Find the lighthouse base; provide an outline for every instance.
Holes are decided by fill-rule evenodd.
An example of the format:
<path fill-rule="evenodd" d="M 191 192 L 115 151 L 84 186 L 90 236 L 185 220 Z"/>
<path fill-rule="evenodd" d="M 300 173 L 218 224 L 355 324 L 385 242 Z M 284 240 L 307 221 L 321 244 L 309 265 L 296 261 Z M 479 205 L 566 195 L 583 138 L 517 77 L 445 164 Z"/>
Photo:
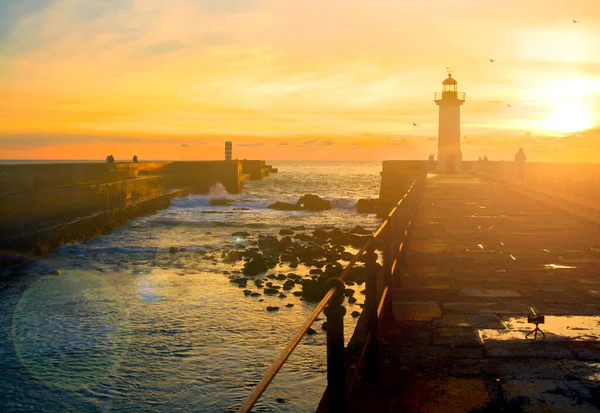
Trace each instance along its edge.
<path fill-rule="evenodd" d="M 453 156 L 444 156 L 439 158 L 438 160 L 436 172 L 441 173 L 450 173 L 457 172 L 461 171 L 462 155 L 458 154 Z"/>

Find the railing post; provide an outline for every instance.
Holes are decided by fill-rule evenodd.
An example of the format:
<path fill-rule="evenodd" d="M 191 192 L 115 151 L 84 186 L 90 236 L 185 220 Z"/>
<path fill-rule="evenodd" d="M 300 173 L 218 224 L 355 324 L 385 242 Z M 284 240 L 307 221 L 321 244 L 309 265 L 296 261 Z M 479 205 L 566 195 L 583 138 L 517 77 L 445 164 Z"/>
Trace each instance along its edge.
<path fill-rule="evenodd" d="M 395 216 L 390 218 L 390 226 L 388 229 L 388 233 L 383 246 L 383 286 L 388 288 L 387 294 L 383 305 L 381 317 L 384 322 L 391 323 L 396 322 L 393 313 L 393 277 L 392 268 L 395 258 L 396 244 L 397 217 Z"/>
<path fill-rule="evenodd" d="M 366 252 L 367 256 L 366 259 L 367 275 L 366 296 L 365 311 L 367 311 L 367 331 L 371 333 L 370 340 L 367 349 L 366 355 L 365 378 L 369 383 L 378 382 L 380 378 L 380 367 L 378 321 L 377 311 L 378 307 L 377 290 L 377 279 L 376 262 L 377 256 L 372 245 Z"/>
<path fill-rule="evenodd" d="M 324 311 L 327 318 L 327 377 L 328 381 L 327 392 L 327 404 L 329 413 L 342 413 L 346 412 L 346 380 L 343 318 L 347 310 L 342 305 L 344 297 L 343 294 L 345 287 L 344 282 L 340 279 L 336 277 L 328 280 L 327 284 L 328 288 L 335 288 L 336 290 Z"/>

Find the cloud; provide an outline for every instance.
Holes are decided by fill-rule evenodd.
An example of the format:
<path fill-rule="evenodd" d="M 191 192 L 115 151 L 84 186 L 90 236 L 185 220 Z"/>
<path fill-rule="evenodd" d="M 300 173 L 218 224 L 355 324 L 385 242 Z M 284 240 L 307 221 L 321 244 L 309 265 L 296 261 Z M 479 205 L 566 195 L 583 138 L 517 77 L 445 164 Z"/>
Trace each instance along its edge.
<path fill-rule="evenodd" d="M 315 145 L 317 142 L 317 140 L 308 140 L 310 141 L 306 141 L 302 142 L 302 145 Z"/>
<path fill-rule="evenodd" d="M 190 145 L 183 143 L 185 144 L 181 144 L 180 147 L 185 148 L 191 147 L 190 146 Z"/>
<path fill-rule="evenodd" d="M 319 143 L 320 146 L 332 146 L 336 144 L 330 139 L 327 140 Z"/>
<path fill-rule="evenodd" d="M 281 142 L 277 145 L 280 146 L 286 146 L 291 145 L 287 142 Z"/>
<path fill-rule="evenodd" d="M 185 48 L 185 44 L 180 41 L 174 40 L 172 41 L 167 41 L 159 42 L 146 46 L 139 50 L 136 54 L 137 57 L 142 59 L 149 58 L 166 55 Z"/>
<path fill-rule="evenodd" d="M 235 146 L 244 147 L 251 147 L 264 146 L 264 142 L 258 142 L 254 143 L 240 143 Z"/>

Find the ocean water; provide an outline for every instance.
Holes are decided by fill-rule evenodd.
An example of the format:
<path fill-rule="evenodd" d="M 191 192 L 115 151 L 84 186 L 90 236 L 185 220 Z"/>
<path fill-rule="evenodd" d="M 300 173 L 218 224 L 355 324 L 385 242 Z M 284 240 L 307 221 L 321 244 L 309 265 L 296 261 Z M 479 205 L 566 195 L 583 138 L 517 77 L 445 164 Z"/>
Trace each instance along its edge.
<path fill-rule="evenodd" d="M 21 263 L 0 267 L 0 412 L 229 412 L 237 409 L 315 306 L 291 294 L 302 287 L 298 285 L 285 298 L 274 296 L 248 297 L 228 277 L 242 266 L 222 263 L 222 251 L 249 244 L 261 234 L 276 235 L 283 228 L 304 225 L 307 233 L 324 224 L 348 229 L 360 225 L 373 230 L 381 223 L 375 216 L 357 214 L 354 209 L 357 198 L 378 197 L 380 162 L 272 162 L 280 171 L 262 181 L 247 181 L 242 195 L 227 195 L 218 184 L 209 196 L 195 196 L 173 200 L 170 208 L 133 221 L 112 232 L 80 244 L 66 245 L 41 259 L 10 256 Z M 326 384 L 324 316 L 313 327 L 319 334 L 305 337 L 254 409 L 258 412 L 314 412 Z M 319 212 L 267 210 L 267 205 L 277 200 L 294 202 L 305 193 L 315 193 L 333 202 L 333 210 Z M 357 321 L 349 315 L 365 299 L 356 285 L 358 304 L 347 304 L 346 339 L 350 337 Z M 308 275 L 307 267 L 290 268 L 284 263 L 269 273 Z M 235 200 L 230 207 L 210 207 L 210 199 L 225 197 Z M 184 252 L 169 254 L 170 247 L 185 248 Z M 266 312 L 268 305 L 280 306 L 279 312 Z M 239 231 L 249 232 L 249 237 L 231 235 Z M 251 282 L 247 289 L 261 292 Z M 49 274 L 60 269 L 61 275 Z"/>

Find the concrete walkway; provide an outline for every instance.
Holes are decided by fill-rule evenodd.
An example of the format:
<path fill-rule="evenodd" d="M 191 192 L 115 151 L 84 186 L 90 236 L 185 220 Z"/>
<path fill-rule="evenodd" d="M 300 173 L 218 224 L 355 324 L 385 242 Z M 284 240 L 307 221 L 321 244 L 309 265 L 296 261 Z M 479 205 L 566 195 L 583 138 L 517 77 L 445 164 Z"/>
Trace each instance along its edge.
<path fill-rule="evenodd" d="M 429 175 L 408 257 L 408 268 L 398 281 L 393 293 L 396 324 L 383 326 L 383 379 L 381 384 L 358 384 L 349 405 L 357 412 L 600 412 L 600 226 L 579 220 L 564 212 L 470 175 Z M 540 326 L 547 336 L 541 340 L 525 339 L 525 334 L 533 328 L 525 319 L 531 308 L 546 316 L 546 323 Z"/>

